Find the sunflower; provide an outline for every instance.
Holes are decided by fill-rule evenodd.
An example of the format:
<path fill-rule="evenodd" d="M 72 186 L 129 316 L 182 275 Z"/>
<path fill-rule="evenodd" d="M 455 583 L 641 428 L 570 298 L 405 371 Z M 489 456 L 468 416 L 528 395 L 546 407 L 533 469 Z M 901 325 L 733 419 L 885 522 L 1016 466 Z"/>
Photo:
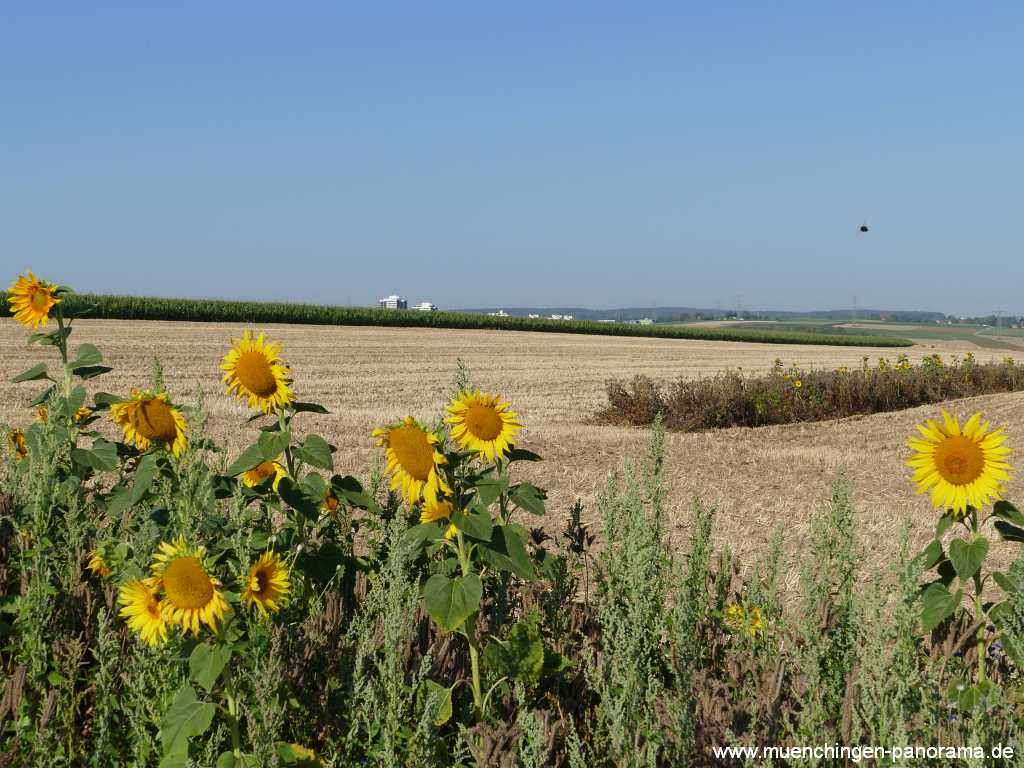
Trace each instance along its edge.
<path fill-rule="evenodd" d="M 438 472 L 438 466 L 447 463 L 446 459 L 437 449 L 439 442 L 437 436 L 429 432 L 410 416 L 395 425 L 375 429 L 372 434 L 378 438 L 378 445 L 385 448 L 387 461 L 386 474 L 392 474 L 391 489 L 400 488 L 407 502 L 411 504 L 419 500 L 422 495 L 427 501 L 436 502 L 439 492 L 451 492 Z"/>
<path fill-rule="evenodd" d="M 243 601 L 256 606 L 265 617 L 269 611 L 275 612 L 280 609 L 282 601 L 290 591 L 289 570 L 276 553 L 267 551 L 250 569 L 242 596 Z"/>
<path fill-rule="evenodd" d="M 1003 445 L 1006 439 L 1002 429 L 990 430 L 990 422 L 983 422 L 980 412 L 971 416 L 963 426 L 943 409 L 943 425 L 931 420 L 916 427 L 922 437 L 911 437 L 906 445 L 916 452 L 906 464 L 915 470 L 913 479 L 917 484 L 917 494 L 930 491 L 933 507 L 951 511 L 959 519 L 965 515 L 969 505 L 979 510 L 989 499 L 999 499 L 1003 490 L 1002 482 L 1010 480 L 1011 465 L 1005 460 L 1011 450 Z"/>
<path fill-rule="evenodd" d="M 90 553 L 90 558 L 87 565 L 88 569 L 101 578 L 109 577 L 112 573 L 112 569 L 108 566 L 99 550 L 94 549 Z"/>
<path fill-rule="evenodd" d="M 451 514 L 453 510 L 453 505 L 447 500 L 426 501 L 421 508 L 420 523 L 429 523 L 441 520 L 446 520 L 450 521 Z M 445 537 L 452 540 L 457 534 L 457 530 L 454 524 L 449 523 L 445 533 Z"/>
<path fill-rule="evenodd" d="M 244 484 L 249 487 L 254 487 L 260 484 L 267 478 L 273 475 L 274 479 L 272 486 L 275 491 L 277 490 L 281 479 L 287 476 L 287 471 L 283 465 L 279 462 L 280 456 L 277 459 L 264 461 L 255 467 L 242 473 L 242 479 Z"/>
<path fill-rule="evenodd" d="M 747 629 L 749 634 L 753 637 L 763 633 L 764 627 L 760 608 L 756 607 L 751 607 L 748 612 L 748 617 L 749 621 Z"/>
<path fill-rule="evenodd" d="M 46 283 L 37 279 L 32 272 L 28 270 L 27 277 L 20 276 L 10 288 L 8 302 L 15 320 L 32 329 L 36 329 L 40 324 L 44 326 L 48 324 L 50 310 L 62 300 L 56 296 L 56 285 Z"/>
<path fill-rule="evenodd" d="M 185 432 L 189 429 L 187 423 L 180 410 L 171 404 L 166 393 L 154 394 L 133 389 L 129 400 L 111 405 L 110 410 L 111 419 L 123 429 L 125 442 L 132 442 L 141 450 L 147 450 L 153 441 L 171 450 L 176 457 L 180 457 L 187 447 Z"/>
<path fill-rule="evenodd" d="M 21 429 L 13 429 L 8 434 L 8 441 L 16 461 L 20 461 L 28 456 L 28 451 L 25 436 Z"/>
<path fill-rule="evenodd" d="M 449 404 L 446 422 L 452 425 L 452 435 L 459 443 L 462 448 L 478 452 L 481 456 L 493 461 L 508 451 L 516 434 L 522 427 L 517 421 L 518 414 L 508 410 L 510 403 L 501 401 L 499 397 L 481 393 L 478 389 L 474 392 L 464 391 Z"/>
<path fill-rule="evenodd" d="M 48 406 L 44 404 L 40 404 L 36 409 L 36 420 L 41 423 L 48 423 L 49 417 Z M 89 407 L 82 406 L 74 413 L 74 420 L 76 423 L 81 422 L 90 417 L 93 412 Z"/>
<path fill-rule="evenodd" d="M 128 582 L 121 587 L 119 593 L 119 602 L 123 605 L 119 615 L 128 620 L 129 628 L 139 633 L 142 640 L 149 645 L 156 645 L 166 640 L 168 627 L 163 610 L 157 597 L 154 579 L 148 579 L 141 581 L 136 579 Z"/>
<path fill-rule="evenodd" d="M 165 595 L 160 604 L 166 621 L 170 624 L 180 626 L 198 636 L 201 621 L 216 632 L 218 622 L 224 618 L 228 607 L 223 595 L 218 589 L 220 582 L 216 577 L 208 573 L 203 563 L 205 550 L 202 546 L 189 548 L 182 537 L 170 543 L 161 542 L 152 567 L 154 577 Z"/>
<path fill-rule="evenodd" d="M 737 632 L 741 630 L 745 624 L 745 613 L 743 607 L 736 603 L 730 603 L 725 607 L 724 616 L 724 622 L 726 626 L 730 631 Z"/>
<path fill-rule="evenodd" d="M 265 343 L 263 332 L 253 341 L 250 330 L 246 330 L 242 338 L 233 340 L 233 346 L 224 358 L 221 367 L 225 372 L 223 380 L 227 386 L 226 394 L 234 394 L 238 400 L 247 399 L 248 407 L 260 407 L 266 414 L 284 407 L 292 402 L 293 394 L 289 386 L 290 369 L 280 361 L 282 347 L 280 343 Z"/>
<path fill-rule="evenodd" d="M 339 501 L 332 488 L 328 488 L 326 494 L 325 498 L 321 505 L 321 511 L 328 513 L 332 517 L 336 517 L 339 506 Z"/>

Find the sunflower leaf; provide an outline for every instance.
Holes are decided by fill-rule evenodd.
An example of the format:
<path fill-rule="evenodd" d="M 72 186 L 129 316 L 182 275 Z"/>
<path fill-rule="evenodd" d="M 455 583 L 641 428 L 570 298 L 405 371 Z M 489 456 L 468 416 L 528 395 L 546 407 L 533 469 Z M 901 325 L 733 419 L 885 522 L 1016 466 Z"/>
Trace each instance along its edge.
<path fill-rule="evenodd" d="M 947 587 L 940 583 L 931 583 L 925 590 L 923 596 L 923 609 L 921 619 L 923 632 L 930 632 L 955 612 L 962 599 L 963 591 L 958 589 L 956 593 L 951 593 Z"/>
<path fill-rule="evenodd" d="M 404 531 L 401 538 L 404 544 L 411 548 L 417 549 L 427 542 L 432 542 L 442 537 L 442 530 L 439 524 L 434 522 L 412 526 Z"/>
<path fill-rule="evenodd" d="M 103 439 L 97 439 L 90 449 L 76 448 L 71 449 L 71 457 L 74 463 L 98 471 L 113 471 L 117 466 L 117 453 L 116 446 L 112 443 Z"/>
<path fill-rule="evenodd" d="M 494 640 L 484 648 L 483 657 L 484 662 L 496 675 L 508 677 L 529 684 L 535 684 L 539 681 L 544 665 L 545 653 L 539 630 L 536 625 L 536 621 L 527 621 L 514 624 L 504 640 Z"/>
<path fill-rule="evenodd" d="M 993 514 L 1018 526 L 1024 527 L 1024 513 L 1020 512 L 1014 505 L 1007 501 L 1003 500 L 998 500 L 993 507 Z"/>
<path fill-rule="evenodd" d="M 536 462 L 544 460 L 539 454 L 524 449 L 514 448 L 506 453 L 506 458 L 510 461 L 525 461 Z"/>
<path fill-rule="evenodd" d="M 269 461 L 276 460 L 289 444 L 291 439 L 290 431 L 275 431 L 273 432 L 261 432 L 257 442 L 262 455 L 263 460 Z"/>
<path fill-rule="evenodd" d="M 282 476 L 278 488 L 278 492 L 281 498 L 290 506 L 312 520 L 316 520 L 319 514 L 319 503 L 310 490 L 305 487 L 294 482 L 291 477 Z"/>
<path fill-rule="evenodd" d="M 465 511 L 453 510 L 450 521 L 461 531 L 471 537 L 485 542 L 490 541 L 492 530 L 492 519 L 487 510 L 478 503 L 474 503 Z"/>
<path fill-rule="evenodd" d="M 208 692 L 211 692 L 225 667 L 229 663 L 232 653 L 232 645 L 220 644 L 212 646 L 205 643 L 200 643 L 195 648 L 189 658 L 190 678 Z"/>
<path fill-rule="evenodd" d="M 102 361 L 102 355 L 98 349 L 92 344 L 85 343 L 78 347 L 75 359 L 68 363 L 68 367 L 73 370 L 81 367 L 92 366 L 98 366 Z"/>
<path fill-rule="evenodd" d="M 444 687 L 432 680 L 425 678 L 424 683 L 427 699 L 427 708 L 433 715 L 433 721 L 436 726 L 444 725 L 451 717 L 453 712 L 452 701 L 452 687 Z"/>
<path fill-rule="evenodd" d="M 149 490 L 155 477 L 159 474 L 160 469 L 157 454 L 147 454 L 141 458 L 137 466 L 134 476 L 134 480 L 130 496 L 130 501 L 129 506 L 135 506 Z"/>
<path fill-rule="evenodd" d="M 187 757 L 189 740 L 206 732 L 212 722 L 216 709 L 215 704 L 199 701 L 193 688 L 186 683 L 177 692 L 171 707 L 165 714 L 160 723 L 160 737 L 163 745 L 165 758 Z"/>
<path fill-rule="evenodd" d="M 959 578 L 963 581 L 970 579 L 979 569 L 989 549 L 989 541 L 985 538 L 980 536 L 970 542 L 955 538 L 949 545 L 949 558 Z"/>
<path fill-rule="evenodd" d="M 480 548 L 481 557 L 491 566 L 500 570 L 509 571 L 523 579 L 530 580 L 536 578 L 536 571 L 527 552 L 525 544 L 525 538 L 515 526 L 495 525 L 492 530 L 490 542 Z"/>
<path fill-rule="evenodd" d="M 46 363 L 39 363 L 14 377 L 11 381 L 14 383 L 43 379 L 47 379 L 52 380 L 48 374 Z"/>
<path fill-rule="evenodd" d="M 94 366 L 82 366 L 74 368 L 73 373 L 84 380 L 94 378 L 114 370 L 112 367 L 100 365 Z"/>
<path fill-rule="evenodd" d="M 942 543 L 937 537 L 922 551 L 919 557 L 923 559 L 922 568 L 925 570 L 929 570 L 942 560 L 944 556 Z"/>
<path fill-rule="evenodd" d="M 293 402 L 290 407 L 297 413 L 304 412 L 308 412 L 322 414 L 329 414 L 330 412 L 324 407 L 316 403 L 298 402 Z"/>
<path fill-rule="evenodd" d="M 431 617 L 443 631 L 448 632 L 455 630 L 478 609 L 482 594 L 482 584 L 478 575 L 473 573 L 452 578 L 436 573 L 428 579 L 424 586 L 424 604 Z"/>
<path fill-rule="evenodd" d="M 542 516 L 545 514 L 545 500 L 547 497 L 546 491 L 526 482 L 522 482 L 512 487 L 509 494 L 509 498 L 519 507 L 535 515 Z"/>
<path fill-rule="evenodd" d="M 333 472 L 333 464 L 332 447 L 321 436 L 310 433 L 300 447 L 294 449 L 294 455 L 306 463 Z"/>
<path fill-rule="evenodd" d="M 252 445 L 245 450 L 228 468 L 225 472 L 226 476 L 234 477 L 259 465 L 264 461 L 263 453 L 260 445 Z"/>
<path fill-rule="evenodd" d="M 995 522 L 995 527 L 1004 541 L 1020 542 L 1024 543 L 1024 529 L 1020 528 L 1002 520 Z"/>

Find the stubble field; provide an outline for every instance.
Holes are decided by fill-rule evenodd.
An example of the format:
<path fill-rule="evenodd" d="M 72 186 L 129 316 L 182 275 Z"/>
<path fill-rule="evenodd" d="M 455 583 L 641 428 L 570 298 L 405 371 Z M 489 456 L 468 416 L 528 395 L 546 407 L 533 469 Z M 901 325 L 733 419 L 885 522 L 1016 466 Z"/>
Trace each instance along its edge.
<path fill-rule="evenodd" d="M 589 508 L 606 475 L 625 458 L 641 454 L 647 437 L 645 430 L 589 424 L 594 412 L 605 404 L 605 381 L 641 373 L 659 379 L 715 373 L 726 368 L 765 372 L 777 356 L 787 365 L 826 367 L 859 365 L 863 355 L 896 357 L 893 350 L 627 338 L 492 331 L 269 325 L 256 328 L 283 342 L 299 399 L 322 403 L 332 412 L 325 416 L 302 415 L 299 421 L 337 445 L 336 470 L 365 478 L 381 455 L 369 433 L 374 427 L 408 414 L 431 421 L 450 395 L 457 358 L 465 360 L 475 385 L 512 399 L 526 426 L 520 444 L 545 456 L 544 463 L 523 468 L 525 476 L 549 490 L 547 531 L 557 534 L 576 498 Z M 734 546 L 745 564 L 765 548 L 775 525 L 785 525 L 787 551 L 798 554 L 806 535 L 811 512 L 827 497 L 836 468 L 846 465 L 862 535 L 884 552 L 892 551 L 901 522 L 910 516 L 921 541 L 936 519 L 923 497 L 916 497 L 906 476 L 904 443 L 915 422 L 938 412 L 931 407 L 830 422 L 667 436 L 666 457 L 672 488 L 673 537 L 686 538 L 693 497 L 718 505 L 717 542 Z M 249 411 L 223 396 L 218 365 L 231 340 L 245 329 L 236 324 L 115 321 L 77 322 L 74 342 L 97 345 L 115 372 L 96 380 L 95 389 L 124 395 L 132 386 L 146 388 L 153 356 L 162 362 L 168 391 L 177 403 L 191 405 L 200 386 L 205 391 L 211 434 L 228 449 L 227 462 L 251 441 L 256 426 L 242 427 Z M 27 404 L 39 388 L 39 383 L 10 384 L 10 377 L 40 360 L 41 348 L 26 348 L 23 329 L 10 320 L 0 322 L 0 424 L 22 425 L 32 419 Z M 959 415 L 979 410 L 1011 433 L 1011 445 L 1024 439 L 1024 393 L 978 397 L 950 404 Z M 982 350 L 967 342 L 928 341 L 906 351 L 913 362 L 929 354 L 973 354 L 981 361 L 1000 358 L 1005 352 Z M 1005 566 L 1008 554 L 996 550 L 997 561 Z"/>

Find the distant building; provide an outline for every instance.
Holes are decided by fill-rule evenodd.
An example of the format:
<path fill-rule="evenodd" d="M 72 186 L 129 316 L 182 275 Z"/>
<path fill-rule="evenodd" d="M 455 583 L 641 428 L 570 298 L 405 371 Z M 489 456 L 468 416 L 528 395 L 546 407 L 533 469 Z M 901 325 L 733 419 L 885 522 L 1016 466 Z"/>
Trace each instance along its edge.
<path fill-rule="evenodd" d="M 528 313 L 528 318 L 535 319 L 539 318 L 540 316 L 539 314 L 531 313 L 529 315 Z"/>
<path fill-rule="evenodd" d="M 654 321 L 650 318 L 645 317 L 638 320 L 637 323 L 640 325 L 652 325 Z"/>
<path fill-rule="evenodd" d="M 506 317 L 510 316 L 503 310 L 500 309 L 496 312 L 492 312 L 488 313 L 489 316 L 502 317 Z"/>
<path fill-rule="evenodd" d="M 391 295 L 387 297 L 379 300 L 379 307 L 383 309 L 401 309 L 403 310 L 408 308 L 408 301 L 397 295 Z"/>
<path fill-rule="evenodd" d="M 569 321 L 574 319 L 574 315 L 562 314 L 551 314 L 548 319 Z"/>
<path fill-rule="evenodd" d="M 432 312 L 438 310 L 438 306 L 428 301 L 424 301 L 417 304 L 412 307 L 413 310 L 418 311 Z"/>

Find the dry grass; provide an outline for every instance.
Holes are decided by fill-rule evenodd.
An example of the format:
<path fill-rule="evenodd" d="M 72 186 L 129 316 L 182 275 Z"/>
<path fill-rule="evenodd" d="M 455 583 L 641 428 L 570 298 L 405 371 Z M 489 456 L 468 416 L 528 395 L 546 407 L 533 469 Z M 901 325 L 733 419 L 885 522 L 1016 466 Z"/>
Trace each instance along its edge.
<path fill-rule="evenodd" d="M 580 496 L 588 505 L 607 472 L 643 449 L 647 432 L 634 428 L 591 425 L 585 422 L 606 403 L 605 380 L 640 373 L 662 381 L 684 375 L 711 374 L 728 367 L 767 372 L 775 358 L 802 366 L 857 366 L 865 353 L 874 361 L 885 350 L 482 331 L 281 325 L 261 328 L 284 343 L 300 399 L 321 402 L 332 414 L 300 417 L 337 446 L 337 470 L 365 477 L 380 454 L 369 434 L 374 426 L 408 413 L 428 420 L 439 411 L 449 390 L 457 356 L 466 360 L 477 386 L 501 392 L 513 400 L 528 426 L 522 443 L 548 460 L 525 470 L 550 491 L 548 530 L 559 531 L 570 503 Z M 676 536 L 685 537 L 690 499 L 696 495 L 719 503 L 718 540 L 732 542 L 745 562 L 764 549 L 774 525 L 786 525 L 788 549 L 796 553 L 804 541 L 811 512 L 828 494 L 836 467 L 846 464 L 863 534 L 884 552 L 891 551 L 901 520 L 910 515 L 922 537 L 935 518 L 906 479 L 904 442 L 914 423 L 937 412 L 930 407 L 823 423 L 667 436 L 667 450 Z M 152 355 L 162 359 L 168 389 L 177 401 L 188 403 L 200 384 L 208 394 L 211 431 L 233 458 L 254 436 L 256 427 L 245 425 L 246 410 L 223 397 L 217 367 L 231 337 L 240 335 L 241 326 L 209 323 L 82 321 L 72 341 L 96 343 L 115 372 L 95 381 L 97 389 L 118 393 L 147 384 Z M 23 424 L 31 418 L 25 406 L 38 389 L 39 383 L 9 384 L 10 378 L 54 350 L 25 347 L 22 327 L 2 319 L 0 331 L 0 423 Z M 1024 393 L 973 398 L 952 404 L 959 413 L 980 409 L 1024 442 Z M 1000 359 L 999 351 L 980 350 L 968 342 L 929 341 L 906 351 L 913 362 L 930 353 L 974 353 L 979 362 Z"/>

